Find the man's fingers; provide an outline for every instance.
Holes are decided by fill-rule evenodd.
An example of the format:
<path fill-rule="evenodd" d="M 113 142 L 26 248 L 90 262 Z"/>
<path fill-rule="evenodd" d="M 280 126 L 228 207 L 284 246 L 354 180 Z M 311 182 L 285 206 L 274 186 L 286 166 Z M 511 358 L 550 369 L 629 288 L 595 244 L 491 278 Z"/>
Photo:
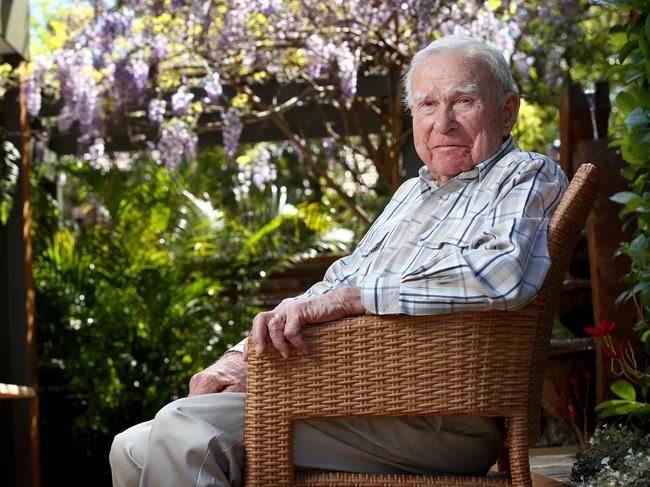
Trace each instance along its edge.
<path fill-rule="evenodd" d="M 220 377 L 210 373 L 200 372 L 191 378 L 188 397 L 205 394 L 221 392 L 230 383 L 225 381 Z"/>
<path fill-rule="evenodd" d="M 286 339 L 302 353 L 307 356 L 308 350 L 308 346 L 302 336 L 301 331 L 303 325 L 303 321 L 297 314 L 292 314 L 287 317 L 283 335 Z"/>
<path fill-rule="evenodd" d="M 261 355 L 266 352 L 268 333 L 267 323 L 272 316 L 272 313 L 268 312 L 258 313 L 254 319 L 251 333 L 253 340 L 256 355 Z"/>
<path fill-rule="evenodd" d="M 248 345 L 249 341 L 248 339 L 244 342 L 243 353 L 243 360 L 246 362 L 248 358 L 248 350 L 249 346 Z"/>
<path fill-rule="evenodd" d="M 272 344 L 280 353 L 284 358 L 288 358 L 290 354 L 288 343 L 286 341 L 284 332 L 286 315 L 276 314 L 269 320 L 267 325 Z"/>
<path fill-rule="evenodd" d="M 301 334 L 301 330 L 305 321 L 303 309 L 299 306 L 291 306 L 289 307 L 277 308 L 273 311 L 260 313 L 254 318 L 251 334 L 255 348 L 255 353 L 258 355 L 265 353 L 267 348 L 267 341 L 270 340 L 274 348 L 285 358 L 290 357 L 290 344 L 294 346 L 304 354 L 308 354 L 308 346 Z M 248 358 L 248 348 L 246 343 L 244 349 L 244 358 Z"/>

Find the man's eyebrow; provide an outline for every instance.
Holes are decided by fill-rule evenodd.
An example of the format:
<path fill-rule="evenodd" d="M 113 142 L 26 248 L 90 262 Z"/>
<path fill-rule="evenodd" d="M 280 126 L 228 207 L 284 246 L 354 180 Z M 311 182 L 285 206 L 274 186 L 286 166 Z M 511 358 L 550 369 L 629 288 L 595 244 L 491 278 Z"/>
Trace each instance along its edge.
<path fill-rule="evenodd" d="M 454 91 L 458 94 L 472 95 L 476 95 L 481 94 L 481 90 L 478 84 L 472 83 L 473 84 L 468 84 L 460 87 L 455 90 Z"/>
<path fill-rule="evenodd" d="M 455 96 L 462 95 L 479 95 L 482 93 L 481 89 L 479 85 L 475 83 L 464 85 L 454 89 L 453 93 Z M 415 105 L 420 102 L 430 97 L 430 95 L 423 93 L 415 93 L 412 97 L 412 104 Z"/>
<path fill-rule="evenodd" d="M 428 96 L 427 94 L 423 93 L 414 93 L 412 97 L 412 104 L 416 104 L 421 101 L 425 100 Z"/>

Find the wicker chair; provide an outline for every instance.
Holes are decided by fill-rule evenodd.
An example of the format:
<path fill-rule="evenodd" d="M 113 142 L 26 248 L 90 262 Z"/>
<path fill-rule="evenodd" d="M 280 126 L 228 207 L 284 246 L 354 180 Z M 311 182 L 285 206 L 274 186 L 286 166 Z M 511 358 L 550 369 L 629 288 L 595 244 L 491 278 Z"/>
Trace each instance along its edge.
<path fill-rule="evenodd" d="M 307 357 L 295 353 L 286 361 L 275 351 L 263 357 L 251 357 L 249 364 L 245 422 L 246 486 L 365 486 L 426 485 L 459 486 L 499 485 L 531 486 L 528 452 L 539 432 L 539 418 L 544 364 L 562 282 L 580 230 L 583 226 L 597 190 L 597 171 L 593 165 L 583 165 L 575 175 L 550 224 L 549 249 L 553 263 L 542 289 L 536 299 L 521 310 L 508 312 L 502 311 L 465 312 L 433 316 L 365 316 L 345 319 L 305 329 L 304 335 L 311 348 Z M 292 421 L 309 418 L 381 416 L 406 416 L 411 415 L 468 415 L 505 417 L 509 437 L 499 467 L 510 474 L 484 477 L 399 475 L 308 472 L 294 472 L 292 457 Z M 404 343 L 414 344 L 406 351 Z"/>

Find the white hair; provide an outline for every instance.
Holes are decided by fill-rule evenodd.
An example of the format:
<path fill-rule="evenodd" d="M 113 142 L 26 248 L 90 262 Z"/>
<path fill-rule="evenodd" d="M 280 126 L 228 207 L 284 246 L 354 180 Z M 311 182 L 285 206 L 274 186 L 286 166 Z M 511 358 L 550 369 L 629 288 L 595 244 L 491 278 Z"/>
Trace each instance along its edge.
<path fill-rule="evenodd" d="M 479 40 L 471 37 L 456 35 L 450 35 L 434 41 L 415 54 L 404 77 L 404 102 L 408 109 L 413 103 L 412 79 L 415 69 L 420 62 L 437 53 L 448 51 L 454 52 L 476 61 L 483 62 L 485 66 L 493 75 L 496 81 L 498 90 L 497 95 L 498 105 L 502 105 L 506 94 L 513 92 L 517 93 L 517 88 L 513 80 L 511 70 L 502 53 Z"/>

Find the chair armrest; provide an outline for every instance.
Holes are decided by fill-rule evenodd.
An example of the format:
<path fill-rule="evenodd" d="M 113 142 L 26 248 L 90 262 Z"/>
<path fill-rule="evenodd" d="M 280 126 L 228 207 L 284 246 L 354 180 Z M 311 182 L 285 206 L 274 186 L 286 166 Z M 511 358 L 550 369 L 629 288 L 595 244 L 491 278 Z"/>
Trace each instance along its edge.
<path fill-rule="evenodd" d="M 290 358 L 285 360 L 273 349 L 264 357 L 249 357 L 247 385 L 247 410 L 252 414 L 270 408 L 290 419 L 338 417 L 440 414 L 474 414 L 504 416 L 503 403 L 509 404 L 508 411 L 525 410 L 528 404 L 521 400 L 521 390 L 529 387 L 530 358 L 539 316 L 535 305 L 516 312 L 493 311 L 457 313 L 433 316 L 361 316 L 304 328 L 303 333 L 309 347 L 309 355 L 303 356 L 294 349 Z"/>
<path fill-rule="evenodd" d="M 295 352 L 285 361 L 275 349 L 261 357 L 249 356 L 245 417 L 246 471 L 247 485 L 294 485 L 292 422 L 299 419 L 338 417 L 427 415 L 478 415 L 511 417 L 518 428 L 514 438 L 525 457 L 520 461 L 514 456 L 516 471 L 527 471 L 528 427 L 526 416 L 529 405 L 530 374 L 539 313 L 538 305 L 530 305 L 518 312 L 493 311 L 427 316 L 362 316 L 304 328 L 304 336 L 310 348 L 307 357 Z"/>

